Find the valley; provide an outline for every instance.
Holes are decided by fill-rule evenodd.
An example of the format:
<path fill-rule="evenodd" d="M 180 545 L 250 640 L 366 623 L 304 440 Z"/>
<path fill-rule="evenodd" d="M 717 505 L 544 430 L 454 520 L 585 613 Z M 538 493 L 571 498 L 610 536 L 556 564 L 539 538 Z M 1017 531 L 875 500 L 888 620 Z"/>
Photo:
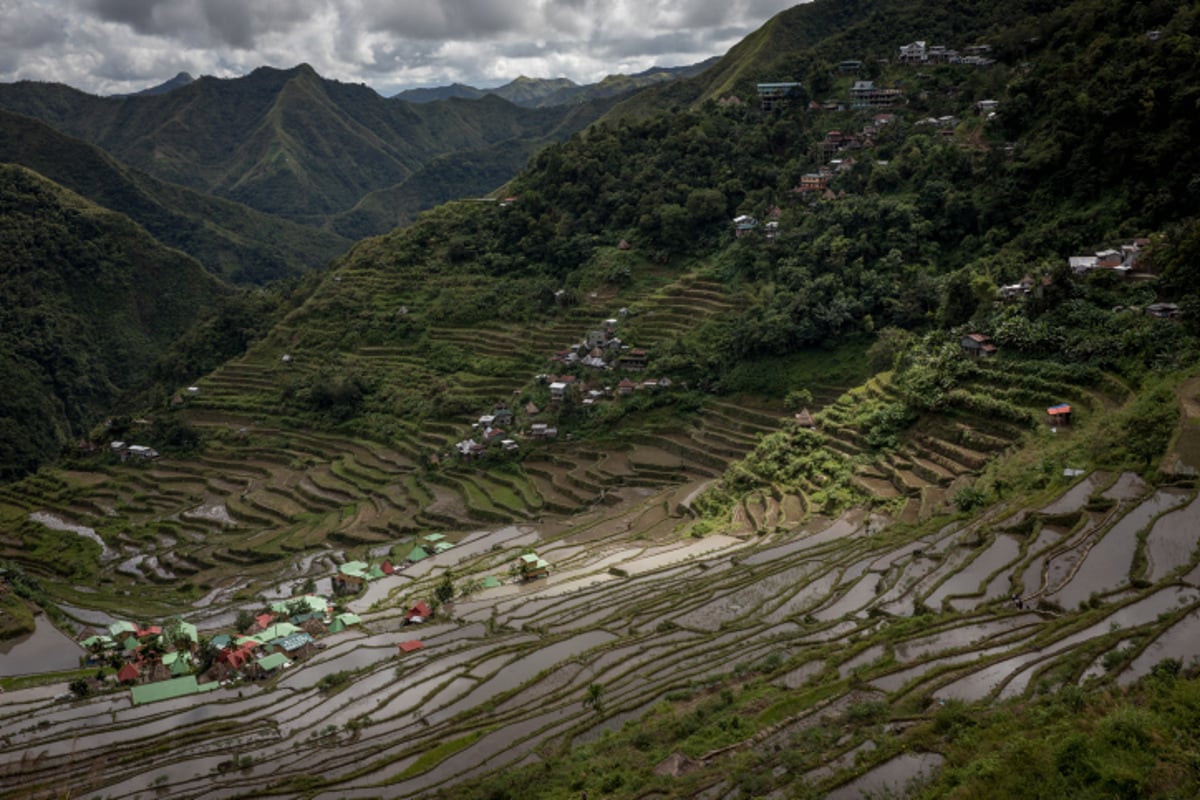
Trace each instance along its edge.
<path fill-rule="evenodd" d="M 150 93 L 100 99 L 57 84 L 0 84 L 0 577 L 0 798 L 366 798 L 815 800 L 821 798 L 1191 797 L 1200 794 L 1200 496 L 1200 300 L 1196 8 L 1106 0 L 940 5 L 923 0 L 814 1 L 779 13 L 712 64 L 586 86 L 521 78 L 489 95 L 462 85 L 385 99 L 366 86 L 324 79 L 306 64 L 226 79 L 182 77 Z"/>

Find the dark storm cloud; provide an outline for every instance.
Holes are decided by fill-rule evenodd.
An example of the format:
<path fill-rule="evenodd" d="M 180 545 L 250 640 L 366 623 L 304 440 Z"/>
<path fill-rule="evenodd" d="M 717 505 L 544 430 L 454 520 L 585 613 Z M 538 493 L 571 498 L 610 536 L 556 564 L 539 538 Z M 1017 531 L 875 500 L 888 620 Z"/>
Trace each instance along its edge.
<path fill-rule="evenodd" d="M 187 44 L 207 43 L 245 49 L 253 47 L 258 37 L 267 33 L 286 32 L 313 16 L 318 9 L 328 4 L 323 0 L 83 0 L 82 9 L 95 15 L 98 20 L 127 26 L 138 34 L 179 40 Z"/>
<path fill-rule="evenodd" d="M 437 3 L 426 0 L 367 0 L 360 8 L 361 19 L 370 23 L 372 30 L 384 30 L 404 38 L 418 40 L 479 39 L 526 29 L 529 25 L 533 4 L 516 2 L 505 3 L 494 0 L 447 0 Z"/>

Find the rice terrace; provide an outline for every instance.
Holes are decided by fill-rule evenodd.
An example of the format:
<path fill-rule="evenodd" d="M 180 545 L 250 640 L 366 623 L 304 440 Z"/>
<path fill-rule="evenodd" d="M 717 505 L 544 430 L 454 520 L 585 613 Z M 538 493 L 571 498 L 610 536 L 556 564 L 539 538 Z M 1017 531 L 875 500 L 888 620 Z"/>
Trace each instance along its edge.
<path fill-rule="evenodd" d="M 931 744 L 930 711 L 993 698 L 1032 697 L 1105 677 L 1126 685 L 1167 659 L 1188 657 L 1200 614 L 1196 491 L 1187 476 L 1153 486 L 1133 473 L 1090 472 L 1073 477 L 1022 460 L 1087 434 L 1088 418 L 1127 401 L 1117 383 L 1052 385 L 1076 407 L 1075 430 L 1026 429 L 964 408 L 915 420 L 896 447 L 879 453 L 866 445 L 854 415 L 896 393 L 887 372 L 845 392 L 826 386 L 803 424 L 785 409 L 734 398 L 705 400 L 686 427 L 630 422 L 604 444 L 535 444 L 519 466 L 481 468 L 468 459 L 427 464 L 473 432 L 471 426 L 423 426 L 385 445 L 278 427 L 259 400 L 272 377 L 292 368 L 268 343 L 199 382 L 185 412 L 212 442 L 193 457 L 148 460 L 98 455 L 88 468 L 45 471 L 2 490 L 4 517 L 43 543 L 34 552 L 9 547 L 4 556 L 38 578 L 68 630 L 113 636 L 92 646 L 91 665 L 57 664 L 65 677 L 89 676 L 119 643 L 122 620 L 136 630 L 186 619 L 213 640 L 240 638 L 237 615 L 277 606 L 262 628 L 292 619 L 314 632 L 305 653 L 281 668 L 240 672 L 209 656 L 218 679 L 182 696 L 138 701 L 137 686 L 53 704 L 62 687 L 24 687 L 16 676 L 4 694 L 4 782 L 26 796 L 406 796 L 456 790 L 495 772 L 535 764 L 567 745 L 603 754 L 629 738 L 647 791 L 665 774 L 691 792 L 723 797 L 734 786 L 731 768 L 752 757 L 835 797 L 898 786 L 943 761 Z M 777 437 L 812 437 L 825 472 L 747 493 L 717 528 L 700 510 L 735 462 L 752 471 Z M 1044 487 L 969 514 L 957 513 L 950 497 L 986 469 L 1039 469 Z M 675 301 L 697 291 L 715 309 L 737 301 L 714 285 L 691 279 L 665 285 L 637 312 L 669 324 Z M 462 386 L 485 411 L 499 398 L 547 390 L 514 374 Z M 608 308 L 598 297 L 542 329 L 546 352 Z M 990 393 L 1022 373 L 1019 363 L 973 364 L 965 392 Z M 352 355 L 374 369 L 397 370 L 409 353 L 365 347 Z M 670 752 L 637 742 L 647 726 L 687 726 Z M 550 567 L 546 576 L 523 580 L 519 565 L 530 552 Z M 323 598 L 315 617 L 286 603 L 307 593 Z M 413 607 L 437 604 L 430 618 L 412 624 Z M 634 772 L 621 758 L 599 781 Z M 500 350 L 516 328 L 488 334 Z M 15 672 L 42 671 L 27 660 Z"/>
<path fill-rule="evenodd" d="M 715 60 L 588 83 L 522 78 L 488 92 L 459 84 L 392 95 L 322 77 L 308 64 L 228 78 L 183 75 L 144 93 L 99 96 L 32 79 L 0 84 L 0 799 L 303 798 L 854 800 L 858 798 L 1188 798 L 1200 796 L 1200 153 L 1196 6 L 1150 2 L 818 0 L 779 12 Z"/>

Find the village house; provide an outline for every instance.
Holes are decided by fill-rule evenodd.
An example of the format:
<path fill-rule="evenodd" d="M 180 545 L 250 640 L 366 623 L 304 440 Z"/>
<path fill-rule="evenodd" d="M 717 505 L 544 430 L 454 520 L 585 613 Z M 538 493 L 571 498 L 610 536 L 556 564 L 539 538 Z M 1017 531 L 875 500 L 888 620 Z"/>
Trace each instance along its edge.
<path fill-rule="evenodd" d="M 1048 420 L 1052 426 L 1063 426 L 1071 424 L 1072 412 L 1071 405 L 1063 403 L 1047 408 Z"/>
<path fill-rule="evenodd" d="M 517 562 L 516 569 L 521 579 L 527 581 L 548 576 L 550 566 L 548 562 L 540 557 L 535 553 L 526 553 L 521 556 Z"/>
<path fill-rule="evenodd" d="M 1018 282 L 1010 285 L 1003 285 L 999 288 L 998 293 L 1002 299 L 1010 301 L 1026 296 L 1031 292 L 1034 286 L 1035 282 L 1031 276 L 1027 275 Z"/>
<path fill-rule="evenodd" d="M 994 356 L 998 350 L 991 342 L 990 337 L 980 333 L 972 333 L 963 337 L 960 342 L 961 348 L 965 354 L 974 357 L 987 357 Z"/>
<path fill-rule="evenodd" d="M 640 371 L 646 368 L 648 361 L 648 354 L 646 350 L 639 348 L 634 348 L 629 351 L 620 358 L 620 367 L 625 370 L 630 371 Z"/>
<path fill-rule="evenodd" d="M 898 62 L 904 64 L 922 64 L 926 62 L 928 58 L 927 53 L 927 46 L 925 41 L 916 41 L 899 47 Z"/>
<path fill-rule="evenodd" d="M 1178 319 L 1181 315 L 1181 310 L 1177 304 L 1166 302 L 1159 302 L 1145 306 L 1145 313 L 1150 316 L 1162 319 Z"/>
<path fill-rule="evenodd" d="M 274 652 L 282 654 L 292 661 L 311 655 L 315 650 L 315 642 L 312 636 L 305 632 L 299 632 L 273 640 L 268 644 L 268 648 Z"/>
<path fill-rule="evenodd" d="M 758 83 L 756 89 L 760 103 L 760 107 L 763 112 L 767 113 L 779 108 L 785 107 L 795 100 L 802 92 L 802 85 L 797 82 L 776 82 L 774 83 Z"/>
<path fill-rule="evenodd" d="M 633 381 L 627 378 L 619 382 L 617 386 L 617 394 L 620 396 L 627 396 L 633 393 L 635 385 Z"/>
<path fill-rule="evenodd" d="M 865 80 L 859 80 L 854 83 L 849 92 L 851 108 L 858 109 L 884 107 L 889 107 L 895 104 L 903 95 L 900 89 L 885 89 L 876 87 L 873 81 Z"/>
<path fill-rule="evenodd" d="M 735 237 L 740 238 L 752 232 L 758 225 L 758 220 L 752 216 L 743 214 L 735 217 L 733 221 Z"/>
<path fill-rule="evenodd" d="M 794 415 L 794 420 L 797 426 L 810 429 L 815 427 L 815 421 L 811 414 L 807 408 L 803 408 L 802 410 Z"/>
<path fill-rule="evenodd" d="M 1083 274 L 1095 269 L 1098 265 L 1098 259 L 1094 256 L 1072 256 L 1068 258 L 1068 264 L 1071 270 L 1076 274 Z"/>
<path fill-rule="evenodd" d="M 557 428 L 546 423 L 533 423 L 529 432 L 531 437 L 540 439 L 555 438 L 557 435 Z"/>
<path fill-rule="evenodd" d="M 826 173 L 819 173 L 808 173 L 801 176 L 799 184 L 794 191 L 801 193 L 822 192 L 829 188 L 830 175 Z"/>
<path fill-rule="evenodd" d="M 837 67 L 839 73 L 844 74 L 851 74 L 856 73 L 862 69 L 863 63 L 861 60 L 847 59 L 840 62 Z"/>
<path fill-rule="evenodd" d="M 405 617 L 405 624 L 421 624 L 430 618 L 433 614 L 432 609 L 425 601 L 418 601 L 408 612 Z"/>
<path fill-rule="evenodd" d="M 1122 265 L 1136 270 L 1141 251 L 1149 244 L 1149 239 L 1145 238 L 1136 238 L 1131 242 L 1121 246 L 1122 258 Z"/>

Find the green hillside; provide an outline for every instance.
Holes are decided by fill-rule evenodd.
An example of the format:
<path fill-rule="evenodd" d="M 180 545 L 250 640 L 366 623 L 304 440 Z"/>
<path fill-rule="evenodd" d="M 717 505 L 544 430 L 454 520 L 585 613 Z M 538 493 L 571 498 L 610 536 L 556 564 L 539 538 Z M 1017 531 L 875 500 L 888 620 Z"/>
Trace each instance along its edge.
<path fill-rule="evenodd" d="M 91 427 L 112 410 L 123 393 L 148 381 L 160 353 L 215 307 L 227 290 L 193 259 L 162 246 L 128 218 L 100 208 L 24 168 L 5 164 L 0 172 L 0 260 L 0 296 L 4 310 L 0 339 L 5 385 L 0 402 L 0 458 L 4 479 L 12 478 L 57 455 L 61 447 L 87 435 Z"/>
<path fill-rule="evenodd" d="M 236 201 L 265 212 L 319 227 L 329 215 L 350 209 L 367 193 L 399 184 L 436 157 L 459 151 L 474 151 L 500 142 L 568 135 L 575 127 L 556 133 L 571 109 L 522 109 L 496 97 L 417 104 L 383 98 L 368 88 L 321 79 L 307 64 L 288 70 L 261 68 L 244 77 L 228 80 L 205 77 L 165 94 L 108 98 L 96 97 L 62 86 L 24 82 L 0 86 L 0 107 L 41 120 L 61 131 L 100 147 L 124 163 L 163 180 Z M 486 173 L 467 193 L 480 195 L 495 187 Z M 579 127 L 591 121 L 585 116 L 571 115 Z"/>
<path fill-rule="evenodd" d="M 62 134 L 31 118 L 0 110 L 0 161 L 23 165 L 106 208 L 127 215 L 164 244 L 185 251 L 212 272 L 234 283 L 257 283 L 300 274 L 322 267 L 348 247 L 348 240 L 158 179 L 123 165 L 96 147 Z"/>

